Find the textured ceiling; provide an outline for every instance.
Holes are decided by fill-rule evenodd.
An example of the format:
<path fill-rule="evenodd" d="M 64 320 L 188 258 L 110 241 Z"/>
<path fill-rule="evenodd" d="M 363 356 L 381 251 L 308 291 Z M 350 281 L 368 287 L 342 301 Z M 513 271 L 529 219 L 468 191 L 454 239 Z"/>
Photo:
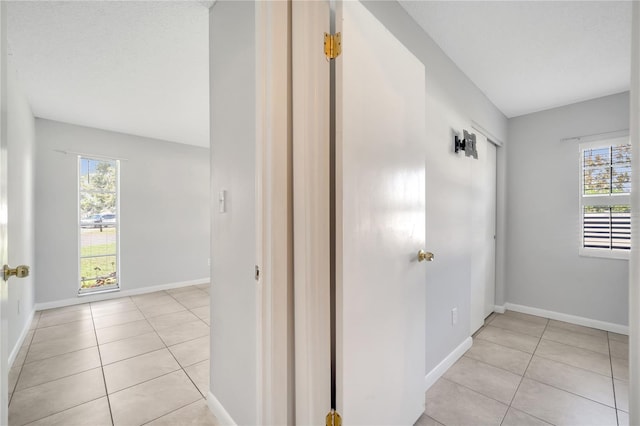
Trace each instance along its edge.
<path fill-rule="evenodd" d="M 213 1 L 20 1 L 8 2 L 8 30 L 9 48 L 35 115 L 44 118 L 160 139 L 203 146 L 209 146 L 208 91 L 208 8 Z M 630 2 L 608 1 L 496 1 L 401 1 L 401 5 L 505 115 L 511 117 L 628 90 L 630 75 Z"/>
<path fill-rule="evenodd" d="M 213 2 L 197 1 L 73 1 L 65 2 L 42 1 L 17 1 L 8 3 L 8 36 L 9 50 L 34 113 L 37 117 L 176 142 L 209 147 L 208 8 Z"/>
<path fill-rule="evenodd" d="M 400 4 L 422 27 L 457 65 L 504 114 L 511 117 L 629 90 L 630 74 L 631 1 L 407 1 L 401 0 Z"/>

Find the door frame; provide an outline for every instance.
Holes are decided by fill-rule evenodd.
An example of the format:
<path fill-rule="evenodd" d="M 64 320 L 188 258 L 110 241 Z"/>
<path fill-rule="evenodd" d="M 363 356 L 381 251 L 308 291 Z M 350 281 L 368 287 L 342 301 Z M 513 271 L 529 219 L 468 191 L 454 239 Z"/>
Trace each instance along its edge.
<path fill-rule="evenodd" d="M 632 158 L 632 174 L 633 184 L 631 198 L 632 224 L 632 251 L 629 266 L 629 407 L 629 424 L 640 424 L 640 372 L 640 259 L 639 255 L 640 243 L 640 192 L 638 185 L 640 181 L 640 156 L 636 155 L 640 150 L 640 125 L 637 119 L 640 113 L 640 3 L 633 1 L 632 8 L 631 72 L 630 105 L 630 139 L 634 154 Z"/>
<path fill-rule="evenodd" d="M 304 2 L 294 1 L 292 11 L 292 63 L 296 71 L 293 75 L 293 187 L 294 191 L 295 313 L 295 384 L 296 424 L 318 424 L 323 422 L 331 407 L 331 332 L 330 328 L 331 234 L 330 198 L 331 194 L 330 169 L 330 65 L 323 51 L 323 34 L 330 32 L 330 5 L 328 0 Z"/>
<path fill-rule="evenodd" d="M 493 217 L 494 226 L 493 229 L 493 284 L 493 293 L 492 302 L 490 306 L 490 312 L 485 312 L 485 318 L 495 311 L 498 267 L 498 244 L 497 240 L 498 224 L 498 211 L 499 207 L 498 196 L 498 154 L 500 149 L 500 145 L 485 137 L 487 142 L 487 147 L 493 147 L 494 152 L 493 159 L 494 166 L 493 175 L 494 196 Z M 487 308 L 486 301 L 485 302 L 485 308 Z"/>
<path fill-rule="evenodd" d="M 8 259 L 7 242 L 7 187 L 7 141 L 7 58 L 7 23 L 6 2 L 0 2 L 0 222 L 0 265 L 5 263 Z M 0 425 L 8 424 L 8 377 L 9 371 L 8 358 L 8 317 L 7 313 L 8 291 L 8 282 L 0 278 Z"/>
<path fill-rule="evenodd" d="M 256 87 L 256 175 L 255 189 L 256 205 L 256 241 L 255 254 L 258 270 L 256 306 L 257 388 L 257 425 L 294 424 L 293 312 L 293 217 L 291 107 L 291 2 L 259 2 L 255 3 Z"/>

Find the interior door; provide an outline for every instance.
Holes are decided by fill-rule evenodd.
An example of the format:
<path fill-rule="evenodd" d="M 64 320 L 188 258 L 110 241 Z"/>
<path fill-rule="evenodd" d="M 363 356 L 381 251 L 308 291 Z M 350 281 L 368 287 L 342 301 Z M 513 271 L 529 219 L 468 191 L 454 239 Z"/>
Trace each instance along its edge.
<path fill-rule="evenodd" d="M 7 220 L 8 214 L 7 205 L 7 95 L 6 30 L 6 2 L 0 2 L 0 268 L 8 262 L 7 249 Z M 8 344 L 7 337 L 8 333 L 7 312 L 8 290 L 6 281 L 0 277 L 0 425 L 8 425 Z"/>
<path fill-rule="evenodd" d="M 425 284 L 429 262 L 417 262 L 417 252 L 425 248 L 425 172 L 426 150 L 425 113 L 425 69 L 423 64 L 401 43 L 359 2 L 346 1 L 337 3 L 336 30 L 342 34 L 342 53 L 336 60 L 336 172 L 335 179 L 336 219 L 336 373 L 337 409 L 346 425 L 412 425 L 425 410 Z"/>
<path fill-rule="evenodd" d="M 497 155 L 496 146 L 481 135 L 477 135 L 478 160 L 472 160 L 473 201 L 470 215 L 472 222 L 472 239 L 474 249 L 471 262 L 470 335 L 476 332 L 484 323 L 484 319 L 493 312 L 495 304 L 496 220 L 496 183 L 497 174 L 496 163 Z"/>

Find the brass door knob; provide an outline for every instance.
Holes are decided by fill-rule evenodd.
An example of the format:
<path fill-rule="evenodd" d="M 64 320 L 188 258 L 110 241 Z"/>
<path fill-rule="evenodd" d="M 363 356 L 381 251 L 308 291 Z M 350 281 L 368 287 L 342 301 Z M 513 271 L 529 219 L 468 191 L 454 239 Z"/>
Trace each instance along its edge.
<path fill-rule="evenodd" d="M 15 276 L 19 278 L 24 278 L 29 276 L 29 266 L 25 265 L 20 265 L 15 268 L 11 268 L 7 265 L 4 265 L 3 270 L 3 277 L 6 282 L 11 276 Z"/>
<path fill-rule="evenodd" d="M 426 261 L 433 261 L 434 257 L 434 254 L 430 252 L 426 252 L 423 250 L 419 250 L 418 255 L 418 260 L 419 262 Z"/>

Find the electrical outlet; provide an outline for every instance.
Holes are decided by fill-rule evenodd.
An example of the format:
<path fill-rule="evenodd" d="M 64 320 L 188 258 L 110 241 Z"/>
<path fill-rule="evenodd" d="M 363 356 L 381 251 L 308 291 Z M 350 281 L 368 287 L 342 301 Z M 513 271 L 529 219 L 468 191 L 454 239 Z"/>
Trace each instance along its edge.
<path fill-rule="evenodd" d="M 19 299 L 17 302 L 18 303 L 17 306 L 17 313 L 20 314 L 21 303 Z"/>
<path fill-rule="evenodd" d="M 453 308 L 451 311 L 451 319 L 452 325 L 457 325 L 458 319 L 458 312 L 457 308 Z"/>

